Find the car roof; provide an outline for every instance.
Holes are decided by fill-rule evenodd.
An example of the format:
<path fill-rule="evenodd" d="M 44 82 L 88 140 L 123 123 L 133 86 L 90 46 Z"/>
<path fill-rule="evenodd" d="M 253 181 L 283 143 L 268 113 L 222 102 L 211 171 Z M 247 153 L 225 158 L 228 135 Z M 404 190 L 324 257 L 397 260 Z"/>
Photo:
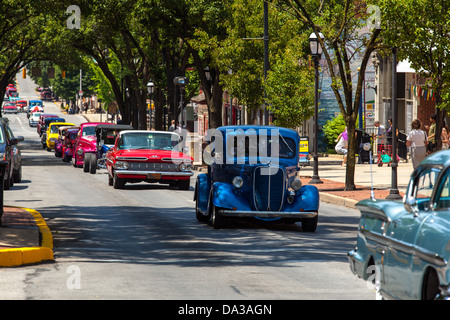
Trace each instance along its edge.
<path fill-rule="evenodd" d="M 96 126 L 96 130 L 99 129 L 120 129 L 127 130 L 125 129 L 132 130 L 133 130 L 133 127 L 129 125 L 119 124 L 107 124 L 101 123 L 103 124 L 99 124 Z"/>
<path fill-rule="evenodd" d="M 60 122 L 52 122 L 48 125 L 50 126 L 48 127 L 56 125 L 61 126 L 74 126 L 76 125 L 72 123 Z"/>
<path fill-rule="evenodd" d="M 119 133 L 121 135 L 129 133 L 152 133 L 152 134 L 156 133 L 160 133 L 176 135 L 178 136 L 179 135 L 175 132 L 163 131 L 159 131 L 137 130 L 124 130 Z"/>
<path fill-rule="evenodd" d="M 446 150 L 444 150 L 436 152 L 428 156 L 422 161 L 420 165 L 427 165 L 436 166 L 440 165 L 445 167 L 450 166 L 450 149 Z"/>

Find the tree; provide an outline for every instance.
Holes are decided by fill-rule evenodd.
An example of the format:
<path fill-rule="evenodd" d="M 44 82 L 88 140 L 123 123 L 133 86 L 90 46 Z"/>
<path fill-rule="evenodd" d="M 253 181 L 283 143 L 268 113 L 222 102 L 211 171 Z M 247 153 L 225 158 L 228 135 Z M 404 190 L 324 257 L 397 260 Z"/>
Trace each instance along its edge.
<path fill-rule="evenodd" d="M 356 145 L 355 132 L 359 106 L 359 102 L 361 98 L 363 81 L 367 64 L 372 52 L 382 46 L 379 37 L 381 29 L 376 28 L 364 34 L 360 31 L 366 25 L 367 9 L 364 2 L 348 0 L 342 1 L 320 1 L 280 0 L 273 5 L 278 5 L 279 9 L 291 12 L 298 20 L 307 25 L 319 40 L 332 82 L 331 86 L 344 119 L 347 126 L 349 149 L 346 170 L 345 190 L 352 190 L 356 189 L 354 181 Z M 360 70 L 357 77 L 356 88 L 354 88 L 351 63 L 357 53 L 361 56 Z M 320 33 L 324 34 L 324 39 L 321 38 Z M 349 48 L 355 48 L 353 52 Z"/>
<path fill-rule="evenodd" d="M 418 0 L 381 0 L 379 4 L 383 31 L 382 34 L 384 42 L 387 47 L 397 47 L 399 59 L 408 59 L 415 70 L 428 80 L 435 96 L 437 118 L 436 123 L 436 133 L 440 133 L 444 124 L 445 116 L 450 107 L 450 73 L 448 67 L 450 63 L 450 55 L 448 51 L 450 44 L 450 1 Z M 440 150 L 441 144 L 441 134 L 435 134 L 436 142 Z"/>

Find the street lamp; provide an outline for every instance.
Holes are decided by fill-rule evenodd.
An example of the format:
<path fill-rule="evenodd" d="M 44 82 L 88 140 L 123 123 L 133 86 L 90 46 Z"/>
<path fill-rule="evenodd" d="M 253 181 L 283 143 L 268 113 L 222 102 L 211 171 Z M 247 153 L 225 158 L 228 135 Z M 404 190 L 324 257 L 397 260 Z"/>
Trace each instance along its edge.
<path fill-rule="evenodd" d="M 309 41 L 312 58 L 314 59 L 315 75 L 315 92 L 314 115 L 314 125 L 313 156 L 314 161 L 313 164 L 313 174 L 312 178 L 309 182 L 309 184 L 318 184 L 323 183 L 320 179 L 318 173 L 318 91 L 319 73 L 318 69 L 321 56 L 322 52 L 322 48 L 317 37 L 315 31 L 309 36 Z M 318 33 L 322 40 L 324 38 L 323 34 Z"/>
<path fill-rule="evenodd" d="M 149 119 L 149 130 L 151 130 L 152 116 L 152 96 L 154 92 L 154 83 L 150 80 L 147 84 L 147 90 L 149 95 L 150 101 L 150 106 L 148 111 Z"/>
<path fill-rule="evenodd" d="M 186 77 L 179 76 L 174 78 L 174 84 L 180 88 L 180 123 L 181 123 L 180 127 L 183 128 L 184 122 L 183 106 L 184 94 L 185 87 L 188 83 L 188 78 Z"/>

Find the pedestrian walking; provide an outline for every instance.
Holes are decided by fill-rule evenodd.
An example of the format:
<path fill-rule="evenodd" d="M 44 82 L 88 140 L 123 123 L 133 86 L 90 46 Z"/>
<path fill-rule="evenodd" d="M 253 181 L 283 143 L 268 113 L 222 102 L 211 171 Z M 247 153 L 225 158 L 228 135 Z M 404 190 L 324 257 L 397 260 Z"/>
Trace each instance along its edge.
<path fill-rule="evenodd" d="M 337 143 L 335 147 L 335 151 L 339 154 L 345 155 L 343 161 L 341 165 L 344 166 L 346 163 L 347 156 L 348 150 L 348 139 L 347 126 L 344 131 L 339 135 L 337 139 L 336 138 Z"/>
<path fill-rule="evenodd" d="M 425 131 L 421 130 L 421 124 L 420 120 L 416 119 L 412 121 L 411 126 L 412 130 L 408 135 L 406 141 L 406 146 L 411 148 L 411 157 L 414 170 L 422 160 L 426 157 L 427 153 L 427 145 L 428 141 L 427 139 L 427 135 Z"/>

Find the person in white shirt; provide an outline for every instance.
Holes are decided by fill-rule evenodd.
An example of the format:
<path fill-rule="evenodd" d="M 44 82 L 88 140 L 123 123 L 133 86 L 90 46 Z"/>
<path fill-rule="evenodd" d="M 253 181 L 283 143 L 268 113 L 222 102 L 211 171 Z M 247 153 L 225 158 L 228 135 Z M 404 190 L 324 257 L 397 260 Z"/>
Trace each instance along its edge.
<path fill-rule="evenodd" d="M 339 154 L 345 155 L 342 163 L 341 166 L 345 165 L 347 157 L 348 149 L 348 137 L 347 128 L 345 128 L 345 130 L 340 134 L 336 140 L 338 142 L 335 147 L 335 151 Z"/>
<path fill-rule="evenodd" d="M 427 136 L 425 132 L 421 128 L 421 123 L 419 119 L 414 119 L 411 124 L 412 131 L 408 135 L 406 141 L 406 146 L 411 148 L 411 157 L 414 170 L 418 165 L 426 156 Z"/>

